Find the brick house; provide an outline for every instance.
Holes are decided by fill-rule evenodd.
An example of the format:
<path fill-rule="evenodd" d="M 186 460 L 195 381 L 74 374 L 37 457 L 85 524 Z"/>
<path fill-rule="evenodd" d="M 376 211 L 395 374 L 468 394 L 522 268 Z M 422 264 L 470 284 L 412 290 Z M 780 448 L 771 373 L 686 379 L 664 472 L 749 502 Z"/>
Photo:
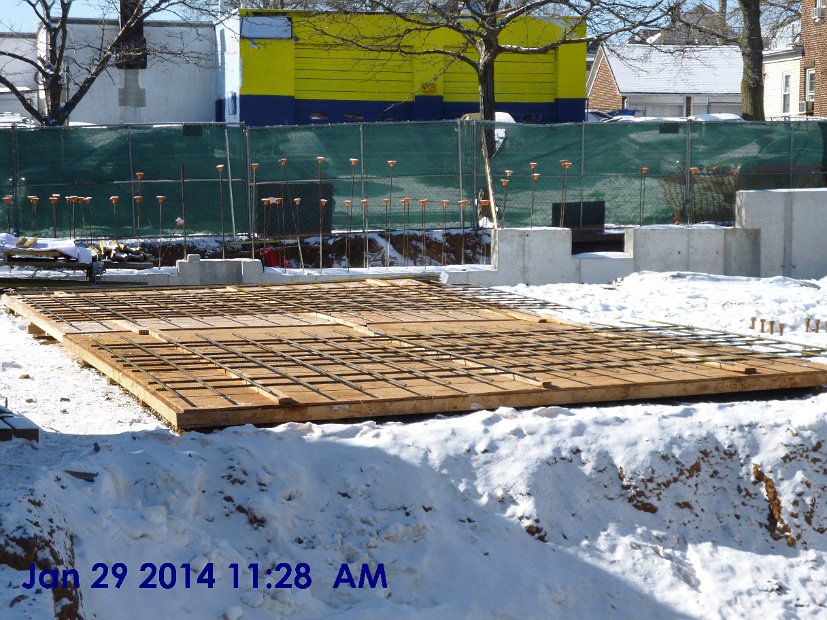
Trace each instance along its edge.
<path fill-rule="evenodd" d="M 635 110 L 638 116 L 665 116 L 678 117 L 721 112 L 741 114 L 741 98 L 742 56 L 737 46 L 710 45 L 659 45 L 655 47 L 637 44 L 604 45 L 599 48 L 587 80 L 586 94 L 589 108 L 604 111 L 612 111 L 620 109 Z"/>
<path fill-rule="evenodd" d="M 800 78 L 801 106 L 808 115 L 827 117 L 827 0 L 802 0 L 801 7 L 801 30 L 800 39 L 803 50 L 801 61 Z"/>

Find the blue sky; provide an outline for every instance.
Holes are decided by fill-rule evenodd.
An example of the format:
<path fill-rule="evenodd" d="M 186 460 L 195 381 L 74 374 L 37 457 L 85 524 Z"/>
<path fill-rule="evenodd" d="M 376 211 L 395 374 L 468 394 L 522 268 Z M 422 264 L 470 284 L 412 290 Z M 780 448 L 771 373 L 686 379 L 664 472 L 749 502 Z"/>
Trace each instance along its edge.
<path fill-rule="evenodd" d="M 0 14 L 0 30 L 9 30 L 19 32 L 34 32 L 37 27 L 37 20 L 31 8 L 18 0 L 0 0 L 0 5 L 4 6 Z M 100 9 L 85 0 L 74 0 L 70 15 L 74 17 L 93 17 L 100 14 Z"/>

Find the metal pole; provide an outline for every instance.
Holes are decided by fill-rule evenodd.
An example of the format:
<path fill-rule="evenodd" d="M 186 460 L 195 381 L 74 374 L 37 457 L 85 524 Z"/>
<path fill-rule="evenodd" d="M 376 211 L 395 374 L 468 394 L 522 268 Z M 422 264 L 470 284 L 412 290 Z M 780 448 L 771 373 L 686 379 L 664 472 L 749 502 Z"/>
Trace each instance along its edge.
<path fill-rule="evenodd" d="M 231 159 L 227 127 L 225 123 L 224 129 L 225 137 L 225 146 L 227 163 L 228 181 L 228 190 L 230 209 L 231 228 L 233 239 L 235 239 L 237 234 L 236 229 L 236 225 L 234 213 L 234 199 L 232 179 Z M 242 125 L 241 129 L 242 133 L 241 135 L 244 136 L 244 126 Z"/>
<path fill-rule="evenodd" d="M 324 156 L 318 156 L 316 159 L 318 166 L 318 182 L 319 204 L 319 268 L 320 274 L 323 273 L 323 262 L 324 252 L 323 248 L 324 244 L 323 233 L 323 221 L 324 209 L 327 203 L 327 200 L 322 198 L 322 167 L 325 160 Z"/>
<path fill-rule="evenodd" d="M 133 235 L 137 237 L 138 233 L 136 222 L 135 205 L 135 197 L 136 195 L 134 185 L 135 174 L 133 164 L 133 157 L 131 137 L 131 127 L 127 125 L 127 144 L 129 160 L 130 186 L 131 200 Z"/>
<path fill-rule="evenodd" d="M 691 158 L 691 143 L 692 121 L 687 121 L 686 126 L 685 155 L 685 170 L 684 174 L 685 178 L 684 189 L 684 217 L 685 223 L 689 224 L 690 214 L 690 207 L 689 203 L 690 199 L 690 186 L 691 180 L 690 176 Z"/>
<path fill-rule="evenodd" d="M 588 123 L 581 123 L 581 132 L 580 175 L 579 183 L 580 189 L 580 226 L 583 227 L 583 214 L 584 192 L 585 153 L 585 128 Z"/>
<path fill-rule="evenodd" d="M 187 256 L 186 218 L 185 197 L 185 167 L 182 162 L 180 165 L 180 174 L 181 204 L 181 222 L 183 237 L 183 254 L 182 258 L 185 260 Z"/>
<path fill-rule="evenodd" d="M 394 168 L 396 164 L 396 160 L 388 160 L 389 170 L 390 168 L 389 176 L 390 182 L 388 199 L 384 201 L 385 211 L 386 244 L 385 266 L 390 267 L 390 250 L 391 246 L 390 233 L 389 210 L 391 203 L 392 205 L 393 185 L 394 177 L 393 176 Z"/>
<path fill-rule="evenodd" d="M 249 225 L 251 248 L 251 258 L 255 260 L 255 237 L 257 226 L 256 218 L 257 196 L 257 191 L 256 172 L 259 166 L 259 163 L 251 163 L 250 167 L 252 170 L 252 183 L 251 187 L 248 191 L 250 192 L 250 198 L 249 205 L 250 209 L 249 214 Z"/>
<path fill-rule="evenodd" d="M 18 237 L 22 226 L 22 206 L 18 207 L 21 198 L 19 195 L 20 191 L 19 162 L 18 158 L 19 154 L 18 145 L 17 127 L 14 123 L 11 128 L 11 145 L 12 167 L 12 201 L 13 213 L 12 222 L 15 233 Z"/>
<path fill-rule="evenodd" d="M 226 259 L 226 236 L 225 232 L 224 209 L 223 178 L 224 165 L 220 164 L 216 166 L 217 172 L 218 170 L 220 202 L 219 204 L 220 208 L 220 218 L 222 247 L 222 259 Z"/>

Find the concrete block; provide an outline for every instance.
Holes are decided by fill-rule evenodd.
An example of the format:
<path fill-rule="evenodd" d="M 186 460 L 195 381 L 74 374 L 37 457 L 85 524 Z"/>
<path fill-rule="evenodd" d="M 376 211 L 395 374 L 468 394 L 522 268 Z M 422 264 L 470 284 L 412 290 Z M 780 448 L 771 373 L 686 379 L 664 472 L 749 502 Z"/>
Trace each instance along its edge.
<path fill-rule="evenodd" d="M 722 275 L 725 273 L 725 248 L 726 228 L 702 227 L 692 227 L 688 229 L 688 260 L 687 269 L 690 271 Z"/>
<path fill-rule="evenodd" d="M 736 225 L 741 228 L 760 230 L 760 261 L 759 276 L 766 277 L 781 275 L 802 278 L 820 278 L 827 274 L 827 245 L 823 241 L 827 233 L 827 222 L 824 217 L 827 200 L 827 189 L 794 189 L 739 192 L 736 198 Z"/>
<path fill-rule="evenodd" d="M 243 284 L 259 285 L 264 281 L 264 270 L 260 260 L 246 259 L 241 264 L 241 280 Z"/>
<path fill-rule="evenodd" d="M 591 284 L 601 284 L 610 283 L 619 278 L 625 277 L 634 272 L 634 259 L 630 254 L 613 252 L 614 253 L 590 253 L 575 255 L 574 259 L 579 260 L 580 283 Z"/>
<path fill-rule="evenodd" d="M 689 270 L 689 235 L 688 228 L 676 226 L 649 226 L 638 228 L 631 228 L 626 230 L 625 249 L 627 253 L 631 253 L 634 258 L 634 271 L 684 271 Z"/>
<path fill-rule="evenodd" d="M 103 284 L 116 283 L 130 283 L 134 284 L 138 283 L 149 286 L 167 286 L 173 283 L 180 286 L 177 275 L 173 276 L 166 272 L 160 272 L 156 269 L 150 269 L 146 270 L 136 270 L 130 273 L 120 272 L 105 272 L 101 280 Z"/>
<path fill-rule="evenodd" d="M 820 278 L 827 275 L 827 219 L 827 189 L 811 189 L 809 190 L 790 190 L 788 193 L 792 200 L 790 215 L 785 218 L 785 225 L 790 227 L 789 233 L 785 235 L 785 254 L 785 261 L 789 266 L 789 275 L 796 278 Z"/>
<path fill-rule="evenodd" d="M 492 264 L 500 274 L 504 282 L 517 283 L 524 282 L 526 277 L 525 252 L 525 244 L 526 234 L 532 229 L 524 228 L 508 228 L 504 229 L 493 229 L 492 234 Z"/>
<path fill-rule="evenodd" d="M 180 285 L 198 285 L 201 283 L 200 264 L 200 256 L 197 255 L 199 260 L 189 260 L 192 255 L 188 255 L 188 260 L 176 260 L 176 269 Z"/>
<path fill-rule="evenodd" d="M 754 229 L 739 229 L 735 228 L 725 230 L 724 274 L 733 276 L 758 277 L 760 270 L 760 247 L 761 231 Z"/>
<path fill-rule="evenodd" d="M 791 213 L 787 205 L 791 201 L 791 197 L 780 190 L 767 190 L 763 191 L 741 191 L 736 194 L 736 228 L 760 230 L 759 277 L 783 275 L 788 271 L 785 267 L 785 245 L 789 245 L 785 240 L 789 235 L 784 222 Z"/>

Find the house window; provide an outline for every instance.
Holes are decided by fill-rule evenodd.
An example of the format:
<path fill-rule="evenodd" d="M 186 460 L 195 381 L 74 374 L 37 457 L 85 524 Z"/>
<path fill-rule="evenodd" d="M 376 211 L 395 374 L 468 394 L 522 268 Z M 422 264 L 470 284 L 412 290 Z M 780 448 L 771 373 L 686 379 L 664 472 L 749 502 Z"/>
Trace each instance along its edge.
<path fill-rule="evenodd" d="M 790 114 L 790 101 L 791 81 L 791 77 L 790 73 L 782 73 L 782 114 Z"/>
<path fill-rule="evenodd" d="M 815 68 L 811 69 L 807 69 L 805 79 L 805 97 L 806 101 L 814 101 L 815 97 Z"/>

